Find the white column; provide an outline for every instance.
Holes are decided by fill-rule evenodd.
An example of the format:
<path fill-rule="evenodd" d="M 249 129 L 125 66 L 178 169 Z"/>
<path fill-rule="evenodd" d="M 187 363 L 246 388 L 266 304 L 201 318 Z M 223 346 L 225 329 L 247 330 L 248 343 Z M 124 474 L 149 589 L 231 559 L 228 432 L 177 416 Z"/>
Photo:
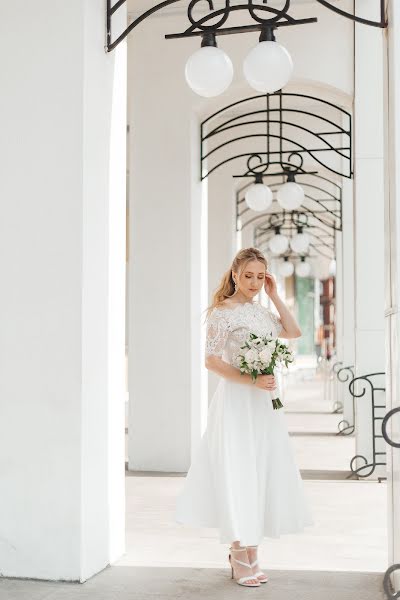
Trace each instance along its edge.
<path fill-rule="evenodd" d="M 0 254 L 2 281 L 0 312 L 3 316 L 0 343 L 1 412 L 0 425 L 1 514 L 0 559 L 2 576 L 84 581 L 124 552 L 124 441 L 123 437 L 124 335 L 124 189 L 125 171 L 123 147 L 126 123 L 125 60 L 124 44 L 112 55 L 106 55 L 104 1 L 72 0 L 67 3 L 45 0 L 39 4 L 18 0 L 2 8 L 0 26 L 2 89 L 1 97 L 2 131 L 0 150 L 2 168 L 1 185 Z"/>
<path fill-rule="evenodd" d="M 389 22 L 385 88 L 387 105 L 386 138 L 385 152 L 386 156 L 386 167 L 385 176 L 386 188 L 385 199 L 385 285 L 386 347 L 387 393 L 387 411 L 400 406 L 400 356 L 399 351 L 400 329 L 399 309 L 400 301 L 400 263 L 399 256 L 400 234 L 400 120 L 399 115 L 400 93 L 400 6 L 396 0 L 390 0 L 388 4 L 388 14 Z M 400 562 L 400 450 L 386 445 L 388 464 L 388 544 L 389 565 Z M 397 443 L 400 438 L 399 415 L 398 413 L 388 422 L 388 434 Z M 400 572 L 396 570 L 393 581 L 396 592 L 400 591 Z"/>
<path fill-rule="evenodd" d="M 337 278 L 337 301 L 341 309 L 337 313 L 337 327 L 338 359 L 343 363 L 343 367 L 350 367 L 355 365 L 354 330 L 355 315 L 354 310 L 355 293 L 354 286 L 354 256 L 353 181 L 348 179 L 343 179 L 342 184 L 342 232 L 338 235 Z M 350 378 L 344 383 L 338 382 L 339 400 L 343 403 L 343 420 L 353 426 L 353 404 L 348 385 L 351 379 L 350 371 L 344 371 L 340 377 Z"/>
<path fill-rule="evenodd" d="M 199 180 L 200 168 L 196 158 L 198 139 L 192 139 L 192 109 L 186 98 L 191 92 L 186 84 L 181 63 L 185 54 L 185 43 L 163 42 L 164 56 L 155 41 L 177 26 L 166 19 L 150 19 L 131 34 L 128 49 L 130 145 L 130 176 L 129 330 L 129 470 L 137 470 L 185 472 L 190 464 L 192 430 L 191 423 L 191 400 L 193 368 L 200 368 L 198 343 L 193 338 L 193 321 L 200 315 L 201 297 L 192 297 L 191 286 L 200 269 L 201 252 L 194 247 L 201 239 L 200 233 L 192 240 L 196 223 L 191 208 L 199 218 L 201 212 L 198 188 L 193 187 Z M 196 417 L 200 431 L 202 421 Z M 197 335 L 201 332 L 199 320 Z M 194 347 L 196 355 L 190 356 Z M 149 76 L 149 64 L 153 70 Z M 200 219 L 197 224 L 200 231 Z"/>
<path fill-rule="evenodd" d="M 231 265 L 233 259 L 237 251 L 236 246 L 237 239 L 236 232 L 236 210 L 235 181 L 229 168 L 222 167 L 213 172 L 207 180 L 208 192 L 208 202 L 209 206 L 208 215 L 208 264 L 209 284 L 207 300 L 207 304 L 211 303 L 214 292 L 219 285 L 223 275 Z M 208 404 L 210 403 L 219 381 L 220 377 L 208 370 Z"/>
<path fill-rule="evenodd" d="M 355 24 L 355 223 L 355 331 L 356 371 L 359 376 L 385 370 L 384 347 L 384 229 L 383 216 L 384 212 L 383 143 L 383 32 L 379 29 L 359 24 Z M 356 401 L 356 453 L 365 456 L 369 462 L 372 458 L 372 423 L 368 389 L 366 396 Z M 366 10 L 370 8 L 370 14 L 375 15 L 376 4 L 374 0 L 363 0 L 355 4 L 362 4 L 362 14 L 367 15 Z M 373 478 L 386 473 L 385 467 L 374 470 Z M 381 451 L 385 447 L 381 440 L 377 440 L 377 450 Z M 364 463 L 359 461 L 359 466 Z"/>

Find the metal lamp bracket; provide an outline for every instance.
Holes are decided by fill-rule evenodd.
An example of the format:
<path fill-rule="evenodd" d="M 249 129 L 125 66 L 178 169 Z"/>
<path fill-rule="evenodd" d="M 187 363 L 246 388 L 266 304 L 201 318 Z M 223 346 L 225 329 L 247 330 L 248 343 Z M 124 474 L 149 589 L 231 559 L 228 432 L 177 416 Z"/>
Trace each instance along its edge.
<path fill-rule="evenodd" d="M 291 0 L 282 0 L 283 7 L 279 10 L 266 5 L 268 0 L 248 0 L 236 5 L 231 5 L 231 0 L 225 0 L 222 8 L 215 9 L 213 0 L 192 0 L 188 3 L 187 15 L 190 25 L 184 32 L 164 35 L 166 39 L 171 39 L 201 36 L 207 31 L 211 31 L 216 35 L 226 35 L 242 33 L 252 31 L 265 31 L 267 27 L 274 29 L 279 27 L 315 23 L 317 18 L 296 19 L 289 14 Z M 125 4 L 128 0 L 116 0 L 113 5 L 112 0 L 106 0 L 106 42 L 105 49 L 107 53 L 115 49 L 118 44 L 124 40 L 131 31 L 152 15 L 179 1 L 180 0 L 165 0 L 149 9 L 133 20 L 130 24 L 116 39 L 112 41 L 112 23 L 113 17 L 119 8 Z M 384 28 L 388 26 L 385 17 L 385 0 L 378 0 L 380 9 L 380 20 L 376 21 L 365 19 L 355 14 L 341 9 L 327 0 L 315 0 L 320 5 L 344 17 L 365 25 Z M 230 27 L 223 27 L 228 20 L 230 14 L 237 11 L 245 11 L 255 22 L 249 25 Z M 209 13 L 199 19 L 194 16 L 195 8 L 200 4 L 208 3 Z"/>

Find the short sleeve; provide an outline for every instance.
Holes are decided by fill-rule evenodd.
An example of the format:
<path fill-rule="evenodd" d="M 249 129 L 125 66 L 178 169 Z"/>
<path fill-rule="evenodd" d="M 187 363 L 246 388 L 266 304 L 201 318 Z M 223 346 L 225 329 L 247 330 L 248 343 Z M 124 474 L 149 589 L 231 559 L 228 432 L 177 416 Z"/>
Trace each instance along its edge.
<path fill-rule="evenodd" d="M 209 317 L 207 322 L 206 333 L 205 356 L 214 355 L 221 357 L 230 331 L 229 310 L 225 310 L 221 311 L 214 308 Z"/>
<path fill-rule="evenodd" d="M 274 330 L 272 332 L 275 337 L 279 337 L 283 330 L 283 326 L 280 317 L 273 312 L 273 311 L 268 308 L 266 308 L 267 313 L 273 325 Z"/>

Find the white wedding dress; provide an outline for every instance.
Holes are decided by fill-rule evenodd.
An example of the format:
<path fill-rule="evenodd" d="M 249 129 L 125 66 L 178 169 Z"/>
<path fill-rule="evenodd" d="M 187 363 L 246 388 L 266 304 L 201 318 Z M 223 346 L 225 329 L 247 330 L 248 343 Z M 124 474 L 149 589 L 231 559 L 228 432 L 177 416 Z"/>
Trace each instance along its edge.
<path fill-rule="evenodd" d="M 206 430 L 194 455 L 182 489 L 176 500 L 175 521 L 192 526 L 218 528 L 220 543 L 229 543 L 237 539 L 243 545 L 258 545 L 264 536 L 276 538 L 283 534 L 297 533 L 314 523 L 303 486 L 303 482 L 294 458 L 294 450 L 287 429 L 284 408 L 273 410 L 271 392 L 250 385 L 234 382 L 221 377 L 209 407 Z M 227 362 L 233 365 L 237 352 L 251 331 L 261 336 L 270 333 L 278 338 L 282 326 L 279 318 L 271 311 L 257 302 L 247 302 L 231 308 L 226 307 L 214 308 L 208 320 L 205 353 L 220 356 Z"/>

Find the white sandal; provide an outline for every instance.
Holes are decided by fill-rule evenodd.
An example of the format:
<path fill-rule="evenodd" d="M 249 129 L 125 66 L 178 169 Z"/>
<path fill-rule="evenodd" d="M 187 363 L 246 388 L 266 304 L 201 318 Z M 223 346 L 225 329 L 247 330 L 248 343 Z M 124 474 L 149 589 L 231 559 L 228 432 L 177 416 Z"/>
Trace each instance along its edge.
<path fill-rule="evenodd" d="M 268 576 L 264 575 L 266 574 L 261 571 L 258 571 L 254 576 L 258 578 L 261 577 L 263 577 L 263 579 L 259 579 L 260 583 L 264 583 L 268 582 Z M 258 564 L 258 559 L 257 559 L 251 563 L 250 562 L 250 566 L 253 568 L 256 565 Z M 246 547 L 253 548 L 257 548 L 257 546 L 248 546 Z"/>
<path fill-rule="evenodd" d="M 245 583 L 248 581 L 258 579 L 254 574 L 250 576 L 244 576 L 237 579 L 235 578 L 236 583 L 243 586 L 252 587 L 260 587 L 260 581 L 257 583 Z M 234 577 L 233 573 L 232 560 L 238 563 L 249 568 L 251 568 L 250 564 L 239 560 L 233 557 L 230 552 L 229 557 L 229 561 L 231 565 L 231 574 L 232 580 Z M 239 548 L 234 548 L 230 547 L 230 551 L 245 551 L 247 556 L 247 551 L 245 547 Z"/>

